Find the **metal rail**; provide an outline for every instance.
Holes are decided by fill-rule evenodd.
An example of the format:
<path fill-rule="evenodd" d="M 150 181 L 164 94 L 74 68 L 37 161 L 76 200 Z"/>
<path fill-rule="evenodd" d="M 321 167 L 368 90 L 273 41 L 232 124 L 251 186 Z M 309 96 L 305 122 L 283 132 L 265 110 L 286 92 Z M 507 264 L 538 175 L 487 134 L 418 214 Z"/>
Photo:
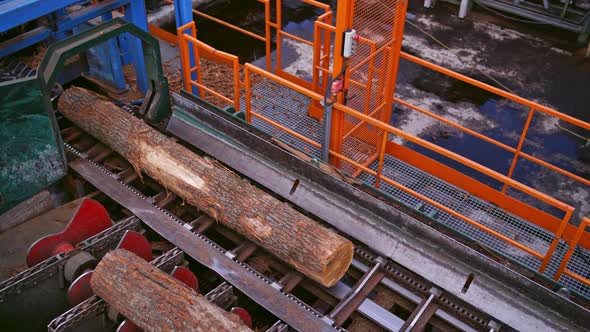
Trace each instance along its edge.
<path fill-rule="evenodd" d="M 353 289 L 340 282 L 335 288 L 324 290 L 333 298 L 340 301 L 340 305 L 335 305 L 334 321 L 341 322 L 347 319 L 355 310 L 372 321 L 390 331 L 397 331 L 405 322 L 387 310 L 368 299 L 369 291 L 382 282 L 383 278 L 387 272 L 381 268 L 386 266 L 382 263 L 372 264 L 373 269 L 357 282 Z M 116 177 L 108 174 L 100 165 L 84 159 L 78 159 L 70 162 L 70 167 L 76 171 L 98 188 L 101 193 L 123 203 L 122 205 L 132 211 L 138 211 L 139 217 L 149 215 L 158 215 L 162 217 L 159 212 L 149 211 L 155 209 L 175 222 L 182 231 L 200 233 L 215 223 L 208 223 L 209 218 L 202 216 L 188 226 L 178 224 L 178 219 L 171 217 L 168 212 L 156 209 L 135 189 L 117 181 Z M 250 242 L 241 243 L 232 251 L 225 251 L 206 238 L 202 237 L 214 249 L 202 255 L 212 254 L 215 260 L 218 256 L 239 261 L 243 261 L 255 249 Z M 288 293 L 303 279 L 299 273 L 287 273 L 279 282 L 265 282 L 263 287 L 279 290 L 298 305 L 307 310 L 306 306 Z M 87 151 L 94 150 L 94 153 L 76 151 L 71 145 L 67 145 L 67 149 L 70 153 L 74 153 L 78 158 L 104 155 L 106 151 L 101 151 L 91 147 Z M 318 315 L 317 320 L 329 324 L 334 320 L 329 316 Z M 417 303 L 422 300 L 421 296 L 413 293 L 410 289 L 405 289 L 406 294 L 414 294 Z M 216 228 L 217 231 L 231 238 L 231 232 Z M 289 322 L 289 316 L 277 316 L 285 323 Z M 183 236 L 176 232 L 174 238 L 182 242 Z M 469 327 L 457 319 L 458 327 Z M 308 290 L 308 281 L 300 286 Z M 231 270 L 224 270 L 225 272 L 220 273 L 222 277 Z M 118 188 L 115 194 L 109 188 Z M 241 279 L 245 277 L 234 271 Z M 156 194 L 151 197 L 158 197 L 162 195 Z M 77 136 L 70 132 L 68 136 Z M 248 292 L 242 290 L 246 295 L 250 296 Z M 121 196 L 131 196 L 131 198 L 125 198 Z M 233 283 L 231 279 L 226 281 Z M 202 262 L 197 257 L 197 261 Z M 257 302 L 257 298 L 252 298 Z"/>
<path fill-rule="evenodd" d="M 115 201 L 131 211 L 148 226 L 182 250 L 188 255 L 217 273 L 249 297 L 294 328 L 301 331 L 332 331 L 337 330 L 324 320 L 322 316 L 306 305 L 288 294 L 269 286 L 274 283 L 251 269 L 246 265 L 236 262 L 233 255 L 204 237 L 191 232 L 192 226 L 179 220 L 165 211 L 158 208 L 147 202 L 145 197 L 134 189 L 118 181 L 104 168 L 85 159 L 80 159 L 70 163 L 70 167 L 94 186 Z M 70 145 L 65 146 L 71 151 L 75 151 Z"/>
<path fill-rule="evenodd" d="M 365 243 L 370 249 L 411 269 L 415 273 L 434 282 L 441 289 L 485 312 L 495 312 L 494 316 L 516 329 L 529 328 L 534 325 L 541 329 L 550 330 L 586 316 L 580 313 L 564 318 L 580 308 L 525 278 L 516 276 L 513 272 L 452 240 L 371 196 L 363 193 L 297 157 L 286 152 L 272 142 L 271 136 L 253 128 L 239 119 L 229 114 L 214 110 L 187 94 L 174 95 L 175 112 L 168 125 L 167 130 L 292 203 L 297 205 L 360 242 Z M 458 280 L 464 280 L 471 273 L 478 275 L 465 293 L 457 286 Z M 438 309 L 435 316 L 445 320 L 451 317 Z M 385 278 L 382 282 L 387 288 L 400 289 Z M 389 277 L 403 275 L 398 268 L 388 272 Z M 292 190 L 294 182 L 298 182 L 297 190 Z M 441 300 L 445 302 L 449 295 L 442 295 Z M 423 287 L 421 292 L 427 292 L 430 287 Z M 520 293 L 515 294 L 513 288 L 519 289 Z M 367 266 L 374 266 L 372 260 Z M 569 309 L 562 311 L 566 305 Z"/>

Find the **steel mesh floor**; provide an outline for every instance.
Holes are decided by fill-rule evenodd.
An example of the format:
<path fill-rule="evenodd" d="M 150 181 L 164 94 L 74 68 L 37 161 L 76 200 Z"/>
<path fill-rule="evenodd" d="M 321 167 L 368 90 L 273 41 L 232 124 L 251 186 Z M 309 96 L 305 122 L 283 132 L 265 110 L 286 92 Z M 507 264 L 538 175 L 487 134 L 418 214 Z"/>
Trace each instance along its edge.
<path fill-rule="evenodd" d="M 484 225 L 489 228 L 530 248 L 544 255 L 553 240 L 553 235 L 543 229 L 531 224 L 524 220 L 505 211 L 490 203 L 473 196 L 463 190 L 432 176 L 387 154 L 384 159 L 383 174 L 397 182 L 414 190 Z M 526 252 L 484 231 L 409 194 L 404 191 L 381 181 L 380 190 L 388 194 L 401 203 L 415 209 L 465 237 L 490 249 L 496 253 L 536 272 L 541 264 L 541 260 Z M 590 276 L 590 251 L 578 247 L 568 264 L 568 268 L 576 273 L 585 277 Z M 567 250 L 566 242 L 560 241 L 544 274 L 545 277 L 552 278 Z M 585 297 L 590 299 L 590 287 L 566 275 L 561 277 L 560 284 Z M 365 172 L 358 177 L 371 186 L 375 184 L 375 177 Z M 379 162 L 374 162 L 369 168 L 376 170 Z"/>
<path fill-rule="evenodd" d="M 302 94 L 271 81 L 266 80 L 262 80 L 253 86 L 251 106 L 253 111 L 273 121 L 306 137 L 319 144 L 321 143 L 321 125 L 320 121 L 308 115 L 308 108 L 311 102 L 310 98 Z M 252 116 L 252 125 L 313 157 L 319 158 L 321 153 L 320 149 L 301 139 L 259 118 Z M 246 109 L 245 100 L 241 99 L 241 109 Z"/>

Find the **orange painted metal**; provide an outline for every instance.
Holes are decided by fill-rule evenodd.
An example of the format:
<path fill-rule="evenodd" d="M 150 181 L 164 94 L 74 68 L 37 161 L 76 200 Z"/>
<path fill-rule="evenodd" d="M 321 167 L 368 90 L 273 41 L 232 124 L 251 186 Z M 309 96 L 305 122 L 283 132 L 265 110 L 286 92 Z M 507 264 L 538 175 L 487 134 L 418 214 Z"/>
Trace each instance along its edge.
<path fill-rule="evenodd" d="M 580 243 L 583 238 L 590 238 L 590 233 L 586 232 L 586 228 L 590 226 L 590 218 L 586 217 L 585 216 L 578 227 L 574 238 L 569 241 L 568 242 L 569 247 L 554 277 L 557 282 L 563 274 L 570 276 L 578 281 L 590 286 L 590 279 L 581 276 L 567 269 L 567 266 L 572 256 L 575 249 Z"/>
<path fill-rule="evenodd" d="M 385 182 L 410 194 L 472 225 L 541 260 L 540 272 L 544 271 L 561 238 L 573 246 L 579 245 L 590 250 L 590 237 L 587 232 L 569 224 L 575 208 L 567 204 L 511 178 L 520 158 L 529 160 L 589 186 L 590 181 L 523 152 L 522 148 L 534 115 L 542 113 L 590 131 L 590 124 L 478 81 L 400 51 L 406 2 L 400 6 L 394 10 L 395 22 L 390 38 L 383 44 L 371 40 L 370 35 L 362 36 L 359 42 L 369 48 L 369 56 L 358 57 L 348 70 L 344 84 L 346 89 L 351 87 L 364 92 L 354 107 L 346 104 L 343 94 L 338 95 L 333 106 L 331 137 L 329 149 L 330 161 L 334 166 L 345 168 L 355 175 L 365 173 L 375 176 L 375 187 L 379 188 Z M 270 21 L 270 0 L 258 0 L 265 4 L 265 41 L 267 45 L 267 71 L 246 63 L 244 77 L 246 121 L 250 122 L 255 117 L 317 148 L 322 147 L 304 133 L 294 131 L 252 109 L 252 98 L 264 98 L 265 96 L 253 96 L 251 75 L 255 74 L 309 97 L 316 109 L 315 117 L 321 118 L 321 102 L 328 87 L 328 73 L 330 65 L 331 34 L 335 33 L 333 65 L 331 75 L 336 76 L 346 65 L 346 61 L 341 55 L 343 32 L 353 27 L 353 19 L 367 20 L 360 8 L 355 8 L 355 0 L 338 1 L 336 26 L 331 26 L 332 14 L 328 6 L 312 0 L 302 0 L 326 11 L 314 23 L 314 41 L 308 41 L 281 30 L 282 25 L 281 0 L 277 0 L 276 22 Z M 517 146 L 512 147 L 398 98 L 394 98 L 396 77 L 400 57 L 529 107 L 529 113 Z M 551 232 L 555 237 L 546 253 L 541 253 L 525 245 L 431 199 L 383 175 L 384 160 L 387 153 L 430 174 L 461 188 Z M 514 154 L 508 174 L 504 175 L 474 161 L 389 125 L 393 103 L 412 109 Z M 281 38 L 289 38 L 313 47 L 312 82 L 308 82 L 281 70 Z M 461 164 L 502 183 L 502 190 L 496 190 L 454 169 L 407 148 L 389 141 L 390 135 L 395 135 Z M 188 76 L 189 87 L 196 83 L 202 84 L 199 77 L 198 82 L 189 81 L 191 72 L 200 70 L 199 63 L 193 68 L 188 67 L 188 44 L 192 42 L 196 55 L 211 56 L 234 64 L 232 56 L 201 44 L 193 34 L 179 40 L 187 40 L 186 46 L 180 43 L 185 81 Z M 563 215 L 554 216 L 506 194 L 510 186 L 544 203 L 563 211 Z M 349 156 L 356 151 L 348 145 L 343 153 L 343 144 L 348 138 L 364 142 L 372 151 L 359 153 L 365 156 L 361 159 Z M 277 55 L 277 66 L 272 74 L 270 70 L 270 36 L 272 28 L 276 29 Z M 585 283 L 589 281 L 567 269 L 567 262 L 571 257 L 571 253 L 564 260 L 556 277 L 563 274 Z M 235 67 L 238 75 L 234 76 L 236 97 L 240 94 L 239 67 Z M 367 74 L 366 83 L 352 76 L 357 70 Z M 376 159 L 378 163 L 376 171 L 369 167 Z M 362 7 L 372 14 L 375 9 Z M 233 99 L 234 104 L 239 104 L 239 99 Z"/>
<path fill-rule="evenodd" d="M 246 73 L 254 73 L 258 75 L 262 76 L 288 88 L 302 94 L 315 100 L 319 101 L 323 100 L 323 95 L 317 93 L 303 87 L 297 84 L 270 72 L 248 63 L 247 62 L 244 66 Z"/>
<path fill-rule="evenodd" d="M 242 28 L 212 16 L 197 10 L 193 9 L 192 12 L 197 15 L 217 23 L 231 29 L 235 30 L 251 37 L 257 39 L 261 41 L 266 42 L 266 37 L 264 36 L 259 35 L 255 33 Z"/>
<path fill-rule="evenodd" d="M 388 140 L 385 153 L 422 170 L 442 180 L 465 190 L 476 197 L 482 198 L 515 215 L 532 222 L 552 233 L 556 234 L 562 219 L 558 218 L 503 193 L 476 180 L 471 177 L 460 172 L 433 159 L 427 157 L 413 150 Z M 563 238 L 569 241 L 572 240 L 577 229 L 569 223 L 564 231 Z M 584 247 L 590 249 L 590 237 L 581 243 Z"/>
<path fill-rule="evenodd" d="M 177 36 L 157 26 L 150 24 L 149 23 L 148 27 L 151 34 L 161 40 L 163 40 L 169 43 L 169 44 L 178 46 L 178 40 Z"/>
<path fill-rule="evenodd" d="M 493 139 L 473 130 L 467 128 L 461 125 L 429 111 L 398 98 L 394 98 L 394 101 L 398 104 L 409 108 L 436 119 L 439 121 L 462 131 L 485 141 L 499 147 L 511 152 L 516 152 L 516 149 L 509 146 L 505 144 Z"/>
<path fill-rule="evenodd" d="M 519 157 L 527 134 L 535 111 L 535 109 L 531 107 L 526 121 L 523 129 L 516 150 L 513 152 L 515 153 L 508 173 L 508 177 L 512 177 Z M 502 193 L 506 193 L 509 185 L 505 184 L 502 189 Z"/>
<path fill-rule="evenodd" d="M 351 115 L 376 127 L 389 132 L 423 147 L 438 153 L 471 168 L 491 177 L 503 183 L 507 183 L 513 187 L 559 209 L 564 211 L 573 210 L 571 206 L 508 177 L 478 163 L 451 151 L 445 149 L 439 146 L 405 132 L 399 129 L 381 121 L 368 116 L 361 113 L 344 105 L 336 103 L 333 108 L 343 113 Z"/>
<path fill-rule="evenodd" d="M 526 252 L 538 258 L 544 258 L 544 255 L 490 228 L 443 205 L 424 195 L 402 185 L 384 176 L 382 180 L 393 186 L 405 191 L 418 198 L 434 206 L 439 209 L 444 211 L 476 227 Z"/>
<path fill-rule="evenodd" d="M 526 106 L 534 108 L 536 110 L 558 118 L 564 121 L 587 130 L 590 130 L 590 124 L 581 120 L 542 105 L 511 93 L 482 82 L 435 64 L 419 58 L 404 52 L 400 52 L 401 57 L 405 59 L 441 73 L 478 87 L 507 99 L 511 100 Z"/>
<path fill-rule="evenodd" d="M 322 146 L 318 143 L 291 129 L 281 125 L 278 123 L 270 119 L 269 118 L 257 113 L 250 110 L 250 115 L 258 118 L 272 125 L 281 130 L 286 132 L 303 141 L 317 148 L 318 148 Z"/>
<path fill-rule="evenodd" d="M 265 39 L 266 61 L 266 71 L 272 71 L 271 64 L 271 49 L 272 45 L 271 34 L 271 19 L 270 21 L 271 13 L 270 0 L 264 0 L 265 16 Z"/>
<path fill-rule="evenodd" d="M 390 132 L 440 153 L 453 158 L 458 161 L 499 180 L 507 182 L 532 196 L 556 207 L 561 208 L 566 212 L 563 220 L 558 220 L 559 225 L 555 232 L 557 238 L 561 238 L 574 209 L 566 204 L 526 186 L 518 183 L 514 180 L 435 145 L 403 132 L 398 129 L 343 105 L 336 103 L 333 108 L 341 113 L 345 113 L 372 124 L 383 132 L 382 141 Z M 540 253 L 496 231 L 433 200 L 382 175 L 380 171 L 375 172 L 364 165 L 331 149 L 330 156 L 351 165 L 365 172 L 375 175 L 378 179 L 405 191 L 446 212 L 469 223 L 510 244 L 540 259 L 544 262 L 548 260 L 556 246 L 552 246 L 546 254 Z M 251 71 L 264 77 L 317 100 L 321 100 L 322 96 L 254 66 L 246 64 L 246 75 L 249 76 Z M 264 119 L 279 129 L 294 134 L 304 141 L 319 147 L 317 143 L 269 119 Z M 387 148 L 381 148 L 377 154 L 382 165 Z M 246 110 L 246 114 L 254 114 L 249 105 Z M 256 113 L 256 117 L 265 118 Z M 247 90 L 251 89 L 248 83 Z M 387 143 L 380 146 L 387 146 Z"/>
<path fill-rule="evenodd" d="M 189 23 L 177 29 L 178 41 L 180 48 L 181 61 L 183 69 L 184 86 L 187 91 L 191 91 L 193 86 L 198 86 L 201 98 L 206 92 L 229 103 L 238 111 L 240 110 L 240 77 L 239 58 L 234 55 L 220 51 L 200 41 L 196 37 L 196 29 L 194 21 Z M 212 61 L 232 66 L 234 91 L 233 92 L 233 99 L 223 95 L 208 87 L 202 82 L 201 63 L 200 58 L 201 56 Z M 189 45 L 192 45 L 196 67 L 190 67 L 190 58 Z M 191 75 L 192 71 L 197 73 L 197 81 L 193 81 Z M 190 35 L 184 33 L 190 30 Z"/>

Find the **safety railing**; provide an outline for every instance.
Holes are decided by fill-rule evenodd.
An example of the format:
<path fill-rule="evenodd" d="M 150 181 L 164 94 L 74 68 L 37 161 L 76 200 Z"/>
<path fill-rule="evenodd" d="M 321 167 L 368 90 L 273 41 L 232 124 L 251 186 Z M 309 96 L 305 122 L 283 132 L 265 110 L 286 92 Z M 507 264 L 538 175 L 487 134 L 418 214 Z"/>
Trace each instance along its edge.
<path fill-rule="evenodd" d="M 177 29 L 177 35 L 179 39 L 179 46 L 182 66 L 183 68 L 183 79 L 185 90 L 192 91 L 193 86 L 198 87 L 200 97 L 204 96 L 205 92 L 218 98 L 232 105 L 236 111 L 240 111 L 240 69 L 239 60 L 237 56 L 217 50 L 202 42 L 197 40 L 195 23 L 191 22 Z M 203 81 L 201 66 L 201 56 L 211 61 L 231 66 L 233 74 L 233 77 L 229 79 L 233 81 L 233 98 L 224 95 L 207 86 Z M 195 65 L 191 67 L 191 61 L 194 61 Z M 196 81 L 192 78 L 196 75 Z"/>
<path fill-rule="evenodd" d="M 583 237 L 590 238 L 590 233 L 586 232 L 586 228 L 590 226 L 590 218 L 585 217 L 587 218 L 583 218 L 579 226 L 573 239 L 568 242 L 569 247 L 559 267 L 554 279 L 559 281 L 562 276 L 565 275 L 571 278 L 588 286 L 590 286 L 590 279 L 588 279 L 588 275 L 583 276 L 573 270 L 571 267 L 569 269 L 568 267 L 572 261 L 572 257 L 576 249 L 580 250 L 579 249 L 579 245 Z"/>
<path fill-rule="evenodd" d="M 523 144 L 528 134 L 533 116 L 536 112 L 551 116 L 585 130 L 590 130 L 590 123 L 585 122 L 529 100 L 471 78 L 427 61 L 406 53 L 402 52 L 400 57 L 443 74 L 454 78 L 492 93 L 503 98 L 507 99 L 529 108 L 526 121 L 523 129 L 520 135 L 517 147 L 512 147 L 482 134 L 464 127 L 426 110 L 406 102 L 398 98 L 394 99 L 397 103 L 434 118 L 444 123 L 503 149 L 514 154 L 507 176 L 512 178 L 519 159 L 523 158 L 561 174 L 586 185 L 590 185 L 590 180 L 563 169 L 522 151 Z M 509 185 L 506 183 L 501 191 L 505 193 Z"/>
<path fill-rule="evenodd" d="M 409 194 L 455 217 L 460 219 L 485 232 L 533 256 L 542 262 L 538 271 L 542 273 L 546 268 L 553 254 L 574 211 L 573 207 L 510 178 L 475 162 L 401 130 L 381 121 L 336 102 L 333 106 L 334 111 L 353 117 L 374 127 L 380 134 L 377 154 L 379 163 L 376 171 L 340 153 L 330 150 L 330 155 L 361 170 L 375 177 L 375 185 L 378 189 L 380 183 L 386 183 L 400 189 Z M 554 238 L 546 252 L 542 253 L 511 238 L 424 195 L 407 187 L 384 175 L 383 170 L 386 143 L 390 135 L 395 135 L 428 149 L 446 156 L 453 160 L 487 175 L 497 180 L 520 190 L 562 211 L 564 215 L 557 229 L 554 233 Z M 246 116 L 247 121 L 251 122 L 253 117 L 260 119 L 280 129 L 315 147 L 321 147 L 316 141 L 284 126 L 252 109 L 252 84 L 249 76 L 253 73 L 277 83 L 317 101 L 322 100 L 323 96 L 294 83 L 249 64 L 245 64 Z"/>
<path fill-rule="evenodd" d="M 270 3 L 271 0 L 256 0 L 264 5 L 265 19 L 265 34 L 261 35 L 238 26 L 203 12 L 196 9 L 192 9 L 192 12 L 196 15 L 200 17 L 211 21 L 223 26 L 241 33 L 250 37 L 256 39 L 265 43 L 266 47 L 265 49 L 266 53 L 266 66 L 267 70 L 271 70 L 271 48 L 272 44 L 270 27 L 272 26 L 270 19 L 271 8 Z M 174 0 L 164 0 L 168 3 L 174 5 Z"/>
<path fill-rule="evenodd" d="M 288 79 L 301 85 L 307 88 L 314 89 L 314 84 L 318 86 L 319 80 L 319 76 L 314 76 L 315 69 L 319 67 L 329 71 L 329 59 L 331 39 L 331 34 L 327 31 L 321 33 L 321 29 L 317 29 L 314 23 L 314 36 L 313 40 L 308 40 L 283 30 L 282 0 L 276 0 L 276 22 L 268 22 L 269 26 L 275 29 L 276 33 L 276 66 L 274 73 L 281 77 Z M 298 43 L 307 45 L 314 54 L 313 63 L 309 65 L 312 73 L 312 82 L 309 82 L 293 74 L 283 70 L 283 38 L 289 39 Z M 323 10 L 324 13 L 317 18 L 318 27 L 331 24 L 332 18 L 332 13 L 329 5 L 313 0 L 299 0 L 302 2 Z M 327 87 L 327 74 L 326 79 L 322 81 Z M 320 49 L 319 54 L 315 49 Z"/>
<path fill-rule="evenodd" d="M 265 34 L 261 35 L 238 26 L 193 8 L 191 12 L 200 17 L 206 19 L 236 31 L 265 43 L 265 50 L 266 70 L 273 71 L 271 67 L 272 61 L 271 55 L 273 42 L 271 29 L 275 29 L 276 33 L 275 37 L 276 49 L 276 66 L 273 72 L 282 77 L 287 78 L 309 88 L 313 84 L 318 85 L 320 75 L 313 75 L 312 83 L 306 81 L 296 76 L 282 70 L 282 42 L 283 38 L 288 38 L 297 42 L 307 45 L 313 49 L 315 55 L 315 49 L 319 47 L 321 53 L 315 56 L 311 66 L 312 70 L 316 68 L 328 73 L 330 64 L 329 59 L 331 40 L 331 33 L 327 30 L 320 33 L 320 28 L 330 26 L 333 16 L 329 5 L 313 0 L 299 0 L 302 2 L 317 7 L 325 12 L 316 20 L 317 24 L 317 35 L 314 31 L 314 40 L 310 41 L 283 30 L 282 27 L 282 0 L 275 0 L 275 23 L 271 19 L 271 0 L 256 0 L 264 5 L 265 21 Z M 327 86 L 328 75 L 324 75 L 322 79 L 322 90 Z M 174 0 L 166 0 L 167 3 L 174 4 Z"/>
<path fill-rule="evenodd" d="M 314 54 L 313 59 L 312 85 L 311 89 L 315 92 L 322 93 L 327 90 L 328 86 L 329 78 L 331 74 L 330 66 L 331 62 L 331 46 L 332 34 L 336 32 L 336 28 L 332 25 L 333 15 L 332 11 L 325 11 L 325 13 L 319 16 L 314 23 L 314 46 L 313 50 Z"/>
<path fill-rule="evenodd" d="M 590 131 L 590 124 L 418 58 L 402 52 L 402 58 L 478 87 L 529 108 L 524 127 L 519 137 L 517 146 L 513 147 L 396 97 L 392 97 L 395 103 L 421 113 L 512 153 L 510 168 L 506 174 L 502 174 L 472 160 L 389 125 L 390 110 L 386 106 L 387 82 L 369 76 L 375 74 L 379 77 L 388 70 L 385 64 L 378 66 L 375 60 L 379 57 L 390 59 L 391 43 L 379 46 L 370 40 L 362 38 L 359 42 L 369 47 L 371 55 L 351 65 L 347 71 L 353 73 L 365 65 L 362 71 L 367 74 L 366 80 L 361 82 L 351 75 L 348 83 L 351 89 L 357 88 L 363 91 L 363 98 L 357 99 L 354 106 L 337 103 L 333 105 L 333 117 L 342 119 L 339 128 L 332 128 L 331 144 L 335 140 L 338 144 L 330 145 L 329 154 L 340 168 L 356 176 L 364 173 L 374 177 L 374 186 L 378 189 L 386 184 L 396 188 L 538 259 L 540 263 L 537 272 L 544 273 L 561 240 L 572 246 L 590 247 L 590 237 L 584 226 L 576 227 L 569 223 L 575 209 L 568 204 L 528 186 L 512 178 L 519 159 L 526 159 L 586 185 L 590 184 L 590 180 L 586 179 L 522 151 L 534 114 L 541 113 L 546 116 L 553 116 L 565 122 Z M 328 42 L 336 28 L 330 24 L 332 12 L 327 11 L 314 22 L 314 48 L 313 79 L 311 84 L 306 84 L 282 72 L 279 65 L 274 74 L 249 64 L 245 64 L 244 83 L 240 83 L 239 65 L 237 57 L 216 50 L 198 41 L 194 24 L 179 28 L 179 37 L 184 68 L 185 86 L 188 90 L 196 85 L 201 90 L 218 96 L 239 109 L 240 85 L 245 86 L 244 102 L 246 119 L 251 123 L 257 119 L 283 132 L 317 150 L 322 148 L 319 137 L 310 137 L 308 133 L 285 125 L 278 119 L 253 107 L 252 101 L 268 97 L 253 92 L 253 88 L 259 81 L 253 82 L 250 75 L 255 74 L 307 97 L 311 99 L 311 104 L 319 105 L 324 98 L 323 93 L 328 88 L 328 79 L 331 74 L 331 56 Z M 494 179 L 502 184 L 502 190 L 497 190 L 478 182 L 475 186 L 441 178 L 544 229 L 552 235 L 546 246 L 541 249 L 530 246 L 425 195 L 385 175 L 384 169 L 385 157 L 401 150 L 391 147 L 397 145 L 389 139 L 396 136 Z M 201 54 L 222 60 L 235 67 L 233 80 L 235 89 L 233 99 L 222 96 L 207 88 L 196 74 L 200 72 L 200 63 L 190 66 L 191 51 L 197 60 Z M 561 214 L 543 212 L 526 202 L 506 195 L 507 188 L 514 188 L 561 212 Z M 573 253 L 562 259 L 555 278 L 565 275 L 581 282 L 585 277 L 568 268 L 568 263 Z M 279 30 L 277 38 L 291 38 L 290 34 L 281 32 L 279 22 L 270 22 L 270 15 L 267 11 L 265 26 Z M 423 155 L 413 152 L 422 158 L 415 166 L 428 173 L 439 164 L 425 166 L 431 161 Z M 346 148 L 347 141 L 366 142 L 362 148 Z M 299 41 L 308 45 L 312 42 Z M 438 176 L 435 169 L 431 174 Z M 468 178 L 464 173 L 459 175 Z M 268 29 L 266 35 L 271 36 Z"/>

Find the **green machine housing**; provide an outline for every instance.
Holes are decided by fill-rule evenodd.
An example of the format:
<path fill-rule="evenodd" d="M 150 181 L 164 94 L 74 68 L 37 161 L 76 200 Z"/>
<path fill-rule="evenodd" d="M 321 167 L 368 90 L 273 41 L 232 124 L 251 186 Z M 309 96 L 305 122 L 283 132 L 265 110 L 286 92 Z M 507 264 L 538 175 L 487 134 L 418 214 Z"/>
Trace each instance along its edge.
<path fill-rule="evenodd" d="M 128 33 L 142 40 L 143 52 L 149 85 L 140 110 L 141 115 L 149 122 L 158 123 L 170 114 L 170 104 L 168 83 L 163 73 L 159 44 L 153 36 L 134 25 L 118 17 L 50 46 L 39 68 L 36 76 L 0 83 L 0 215 L 16 205 L 63 178 L 67 170 L 67 165 L 64 148 L 52 103 L 52 89 L 67 60 L 74 56 L 124 33 Z"/>

